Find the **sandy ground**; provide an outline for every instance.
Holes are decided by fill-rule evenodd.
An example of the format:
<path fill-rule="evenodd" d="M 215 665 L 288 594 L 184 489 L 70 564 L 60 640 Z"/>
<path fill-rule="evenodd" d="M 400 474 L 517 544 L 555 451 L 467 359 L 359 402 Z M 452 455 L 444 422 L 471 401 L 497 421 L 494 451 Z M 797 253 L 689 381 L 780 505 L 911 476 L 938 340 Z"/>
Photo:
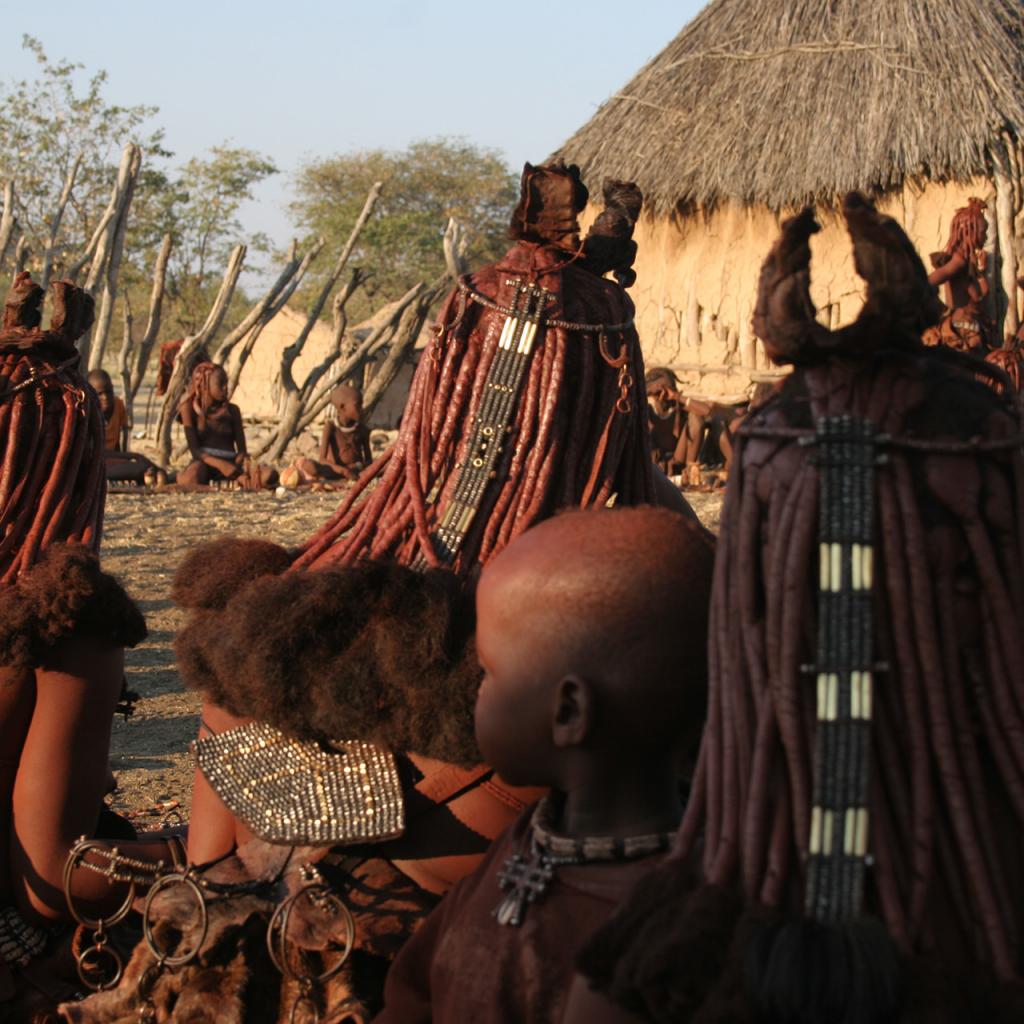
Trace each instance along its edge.
<path fill-rule="evenodd" d="M 187 818 L 190 799 L 192 768 L 189 744 L 197 732 L 199 698 L 183 689 L 175 665 L 173 638 L 184 617 L 171 601 L 170 588 L 174 570 L 186 550 L 193 544 L 225 533 L 265 537 L 288 546 L 308 537 L 333 512 L 340 500 L 338 493 L 302 493 L 278 497 L 270 493 L 213 492 L 201 494 L 157 494 L 141 490 L 127 493 L 113 493 L 108 497 L 103 554 L 105 568 L 120 578 L 147 616 L 149 639 L 127 655 L 128 685 L 142 696 L 130 721 L 115 720 L 111 760 L 119 785 L 112 802 L 116 810 L 138 813 L 137 828 L 156 827 L 162 814 L 144 812 L 158 803 L 178 802 L 182 817 Z M 686 495 L 706 526 L 717 532 L 721 493 L 690 493 Z"/>

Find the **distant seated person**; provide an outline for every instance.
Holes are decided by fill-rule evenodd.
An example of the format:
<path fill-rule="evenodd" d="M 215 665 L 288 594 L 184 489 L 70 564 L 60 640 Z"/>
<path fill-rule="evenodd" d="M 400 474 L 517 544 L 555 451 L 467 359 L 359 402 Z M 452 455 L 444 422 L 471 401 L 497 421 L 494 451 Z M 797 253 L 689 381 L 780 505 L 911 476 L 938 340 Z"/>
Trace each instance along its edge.
<path fill-rule="evenodd" d="M 186 396 L 178 411 L 193 462 L 177 475 L 177 483 L 184 488 L 202 487 L 217 481 L 236 481 L 240 488 L 255 490 L 275 485 L 278 473 L 268 467 L 253 464 L 248 456 L 240 409 L 228 400 L 228 378 L 224 368 L 209 361 L 202 361 L 194 367 Z"/>
<path fill-rule="evenodd" d="M 282 481 L 287 487 L 318 481 L 355 480 L 371 461 L 369 430 L 363 422 L 362 392 L 359 388 L 346 384 L 340 384 L 331 391 L 330 401 L 335 413 L 333 421 L 325 422 L 320 441 L 318 460 L 299 458 L 282 476 Z"/>
<path fill-rule="evenodd" d="M 575 952 L 610 915 L 622 893 L 661 860 L 683 811 L 679 775 L 680 755 L 692 754 L 705 716 L 708 609 L 714 556 L 712 539 L 697 523 L 667 509 L 638 508 L 563 513 L 529 530 L 485 566 L 477 593 L 477 654 L 484 673 L 475 706 L 475 733 L 483 758 L 513 785 L 550 787 L 550 795 L 529 809 L 495 842 L 479 868 L 456 885 L 401 950 L 385 981 L 385 1006 L 376 1024 L 496 1024 L 507 1021 L 560 1022 L 573 975 Z"/>
<path fill-rule="evenodd" d="M 105 421 L 105 471 L 107 481 L 155 484 L 167 482 L 167 474 L 159 467 L 141 454 L 128 451 L 129 443 L 129 431 L 127 411 L 124 401 L 115 395 L 112 379 L 106 371 L 99 369 L 88 373 L 88 382 L 99 398 L 99 405 Z"/>

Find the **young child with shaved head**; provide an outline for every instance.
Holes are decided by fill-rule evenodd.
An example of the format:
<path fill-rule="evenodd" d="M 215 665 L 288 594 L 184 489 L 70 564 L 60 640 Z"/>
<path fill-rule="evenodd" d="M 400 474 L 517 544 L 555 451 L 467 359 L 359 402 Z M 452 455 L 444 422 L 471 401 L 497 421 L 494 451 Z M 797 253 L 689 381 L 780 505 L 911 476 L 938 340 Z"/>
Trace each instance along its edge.
<path fill-rule="evenodd" d="M 682 813 L 678 769 L 680 753 L 701 727 L 705 697 L 707 619 L 713 557 L 711 537 L 696 523 L 667 509 L 640 508 L 566 513 L 530 529 L 485 567 L 477 591 L 477 652 L 484 674 L 475 708 L 476 735 L 483 757 L 510 784 L 550 787 L 550 795 L 529 810 L 494 844 L 479 869 L 459 883 L 403 949 L 388 976 L 380 1023 L 559 1021 L 572 976 L 574 953 L 640 875 L 651 869 L 667 848 Z"/>

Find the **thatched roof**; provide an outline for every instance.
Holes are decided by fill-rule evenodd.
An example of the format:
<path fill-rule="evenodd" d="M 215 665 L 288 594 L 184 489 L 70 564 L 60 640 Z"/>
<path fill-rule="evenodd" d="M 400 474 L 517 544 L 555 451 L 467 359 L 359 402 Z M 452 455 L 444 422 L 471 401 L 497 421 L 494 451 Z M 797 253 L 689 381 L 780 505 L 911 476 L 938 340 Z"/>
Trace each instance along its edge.
<path fill-rule="evenodd" d="M 649 211 L 662 215 L 688 204 L 711 206 L 723 200 L 764 203 L 775 209 L 815 200 L 831 200 L 851 189 L 889 189 L 908 179 L 963 180 L 987 172 L 1001 133 L 1024 139 L 1024 4 L 1018 0 L 713 0 L 688 26 L 568 140 L 557 155 L 580 164 L 591 187 L 607 176 L 635 180 L 643 190 Z"/>

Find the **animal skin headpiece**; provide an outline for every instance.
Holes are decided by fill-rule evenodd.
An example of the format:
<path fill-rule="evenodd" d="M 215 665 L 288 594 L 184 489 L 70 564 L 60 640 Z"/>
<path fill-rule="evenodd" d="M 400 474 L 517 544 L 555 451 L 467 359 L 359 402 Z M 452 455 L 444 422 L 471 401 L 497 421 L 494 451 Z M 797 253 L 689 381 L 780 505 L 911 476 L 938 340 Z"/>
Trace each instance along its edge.
<path fill-rule="evenodd" d="M 522 172 L 520 198 L 513 212 L 508 235 L 513 239 L 552 245 L 571 250 L 577 249 L 579 244 L 578 214 L 585 208 L 589 195 L 576 165 L 566 166 L 560 163 L 544 166 L 536 166 L 526 163 Z"/>

